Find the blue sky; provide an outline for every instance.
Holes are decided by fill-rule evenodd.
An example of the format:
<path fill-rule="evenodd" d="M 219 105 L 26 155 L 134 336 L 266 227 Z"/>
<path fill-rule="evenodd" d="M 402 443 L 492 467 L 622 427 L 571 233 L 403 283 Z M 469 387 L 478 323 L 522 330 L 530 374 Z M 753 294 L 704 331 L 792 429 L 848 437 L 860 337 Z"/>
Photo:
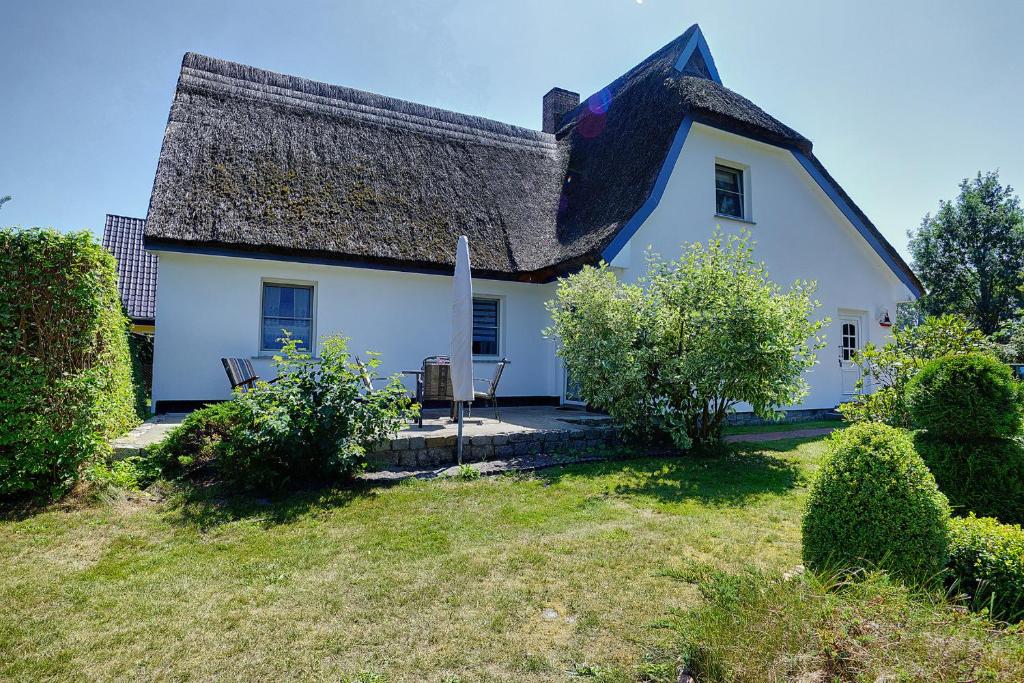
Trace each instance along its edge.
<path fill-rule="evenodd" d="M 749 2 L 710 0 L 516 0 L 371 0 L 290 2 L 185 0 L 170 3 L 36 0 L 4 3 L 0 27 L 0 195 L 15 195 L 0 211 L 0 225 L 45 225 L 101 231 L 105 213 L 145 216 L 163 132 L 182 54 L 188 50 L 539 129 L 541 96 L 553 85 L 587 94 L 596 91 L 697 21 L 703 28 L 724 83 L 811 139 L 818 157 L 897 248 L 906 254 L 906 230 L 956 192 L 957 181 L 980 170 L 999 168 L 1004 181 L 1024 188 L 1024 136 L 1022 130 L 1024 54 L 1017 31 L 1024 21 L 1024 2 L 821 1 Z"/>

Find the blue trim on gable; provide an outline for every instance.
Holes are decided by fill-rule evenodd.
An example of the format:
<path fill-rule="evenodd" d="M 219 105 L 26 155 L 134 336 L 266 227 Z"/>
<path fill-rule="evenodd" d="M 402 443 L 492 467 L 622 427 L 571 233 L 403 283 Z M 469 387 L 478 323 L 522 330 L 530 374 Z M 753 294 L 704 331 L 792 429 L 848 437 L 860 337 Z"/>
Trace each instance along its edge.
<path fill-rule="evenodd" d="M 687 44 L 674 66 L 677 71 L 682 72 L 690 58 L 695 50 L 699 51 L 707 66 L 713 81 L 719 85 L 723 84 L 708 45 L 699 26 Z"/>
<path fill-rule="evenodd" d="M 681 123 L 676 133 L 669 151 L 663 163 L 653 189 L 645 202 L 640 208 L 618 232 L 611 242 L 603 251 L 601 256 L 604 261 L 610 263 L 637 231 L 658 205 L 663 194 L 674 166 L 693 123 L 691 116 L 686 115 Z"/>
<path fill-rule="evenodd" d="M 916 297 L 922 296 L 924 292 L 920 288 L 900 266 L 873 232 L 868 228 L 857 214 L 833 186 L 803 152 L 793 148 L 789 150 L 817 184 L 888 266 Z"/>
<path fill-rule="evenodd" d="M 652 190 L 646 201 L 618 232 L 610 243 L 603 251 L 601 257 L 605 262 L 610 263 L 636 233 L 658 205 L 693 123 L 697 121 L 710 127 L 731 132 L 726 129 L 687 114 L 681 123 Z M 864 222 L 833 186 L 803 152 L 796 147 L 782 147 L 788 150 L 835 205 L 890 269 L 915 297 L 921 297 L 924 292 L 904 270 L 875 234 Z M 760 140 L 766 144 L 781 147 L 776 143 Z"/>

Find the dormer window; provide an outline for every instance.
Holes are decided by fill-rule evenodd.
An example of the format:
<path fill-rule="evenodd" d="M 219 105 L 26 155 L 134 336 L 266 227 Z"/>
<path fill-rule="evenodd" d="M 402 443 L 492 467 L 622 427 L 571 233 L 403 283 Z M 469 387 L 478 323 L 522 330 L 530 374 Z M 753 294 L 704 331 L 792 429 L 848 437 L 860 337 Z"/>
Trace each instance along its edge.
<path fill-rule="evenodd" d="M 744 209 L 744 193 L 743 170 L 726 166 L 716 163 L 715 170 L 716 204 L 716 211 L 718 215 L 745 220 Z"/>

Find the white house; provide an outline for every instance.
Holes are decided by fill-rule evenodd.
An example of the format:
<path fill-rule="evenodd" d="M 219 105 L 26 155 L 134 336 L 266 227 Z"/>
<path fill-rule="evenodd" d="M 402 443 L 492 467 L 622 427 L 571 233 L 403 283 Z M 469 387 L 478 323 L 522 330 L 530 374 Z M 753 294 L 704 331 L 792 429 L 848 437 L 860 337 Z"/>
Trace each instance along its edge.
<path fill-rule="evenodd" d="M 283 327 L 315 346 L 320 336 L 336 332 L 350 337 L 355 351 L 379 350 L 387 372 L 418 368 L 424 356 L 448 353 L 451 277 L 457 236 L 468 234 L 474 266 L 477 322 L 474 343 L 478 376 L 489 376 L 495 359 L 511 358 L 499 393 L 505 401 L 554 403 L 573 399 L 553 343 L 541 334 L 550 321 L 543 304 L 553 296 L 555 278 L 603 258 L 629 280 L 641 274 L 645 248 L 675 257 L 685 242 L 706 239 L 717 224 L 728 231 L 750 228 L 757 243 L 756 252 L 779 282 L 816 279 L 830 345 L 808 377 L 812 389 L 801 409 L 831 409 L 851 391 L 856 374 L 848 360 L 852 350 L 887 334 L 879 319 L 920 294 L 921 285 L 903 260 L 815 158 L 810 141 L 723 85 L 701 31 L 695 26 L 581 104 L 577 94 L 554 88 L 543 99 L 543 131 L 535 131 L 337 86 L 287 76 L 190 53 L 185 55 L 165 134 L 145 229 L 146 248 L 159 255 L 153 397 L 158 412 L 230 396 L 220 357 L 249 357 L 264 374 Z"/>

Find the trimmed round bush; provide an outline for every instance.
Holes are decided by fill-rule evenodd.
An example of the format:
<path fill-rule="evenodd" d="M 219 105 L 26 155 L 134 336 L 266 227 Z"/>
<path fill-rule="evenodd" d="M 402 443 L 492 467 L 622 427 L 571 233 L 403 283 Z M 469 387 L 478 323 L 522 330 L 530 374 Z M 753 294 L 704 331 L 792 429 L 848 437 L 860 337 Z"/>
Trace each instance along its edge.
<path fill-rule="evenodd" d="M 910 436 L 901 430 L 877 423 L 860 423 L 832 435 L 827 442 L 827 454 L 819 475 L 812 487 L 808 507 L 803 520 L 803 557 L 809 568 L 826 571 L 881 568 L 911 583 L 928 581 L 938 575 L 948 559 L 948 521 L 950 513 L 947 499 L 938 489 L 931 473 L 914 449 Z"/>
<path fill-rule="evenodd" d="M 1021 432 L 1020 390 L 1009 367 L 989 354 L 972 353 L 962 355 L 948 356 L 929 361 L 908 384 L 907 396 L 911 418 L 915 428 L 927 430 L 930 436 L 956 440 L 1011 437 Z"/>
<path fill-rule="evenodd" d="M 1012 621 L 1024 619 L 1024 530 L 1018 525 L 1000 524 L 996 519 L 971 516 L 953 520 L 950 524 L 950 572 L 957 589 L 971 596 L 973 606 L 978 609 L 990 608 L 992 617 Z"/>
<path fill-rule="evenodd" d="M 946 495 L 955 514 L 964 515 L 971 513 L 987 517 L 995 517 L 1006 523 L 1024 523 L 1024 445 L 1015 439 L 989 439 L 966 441 L 951 441 L 933 438 L 927 433 L 918 433 L 915 437 L 915 447 L 934 476 L 939 489 Z"/>

